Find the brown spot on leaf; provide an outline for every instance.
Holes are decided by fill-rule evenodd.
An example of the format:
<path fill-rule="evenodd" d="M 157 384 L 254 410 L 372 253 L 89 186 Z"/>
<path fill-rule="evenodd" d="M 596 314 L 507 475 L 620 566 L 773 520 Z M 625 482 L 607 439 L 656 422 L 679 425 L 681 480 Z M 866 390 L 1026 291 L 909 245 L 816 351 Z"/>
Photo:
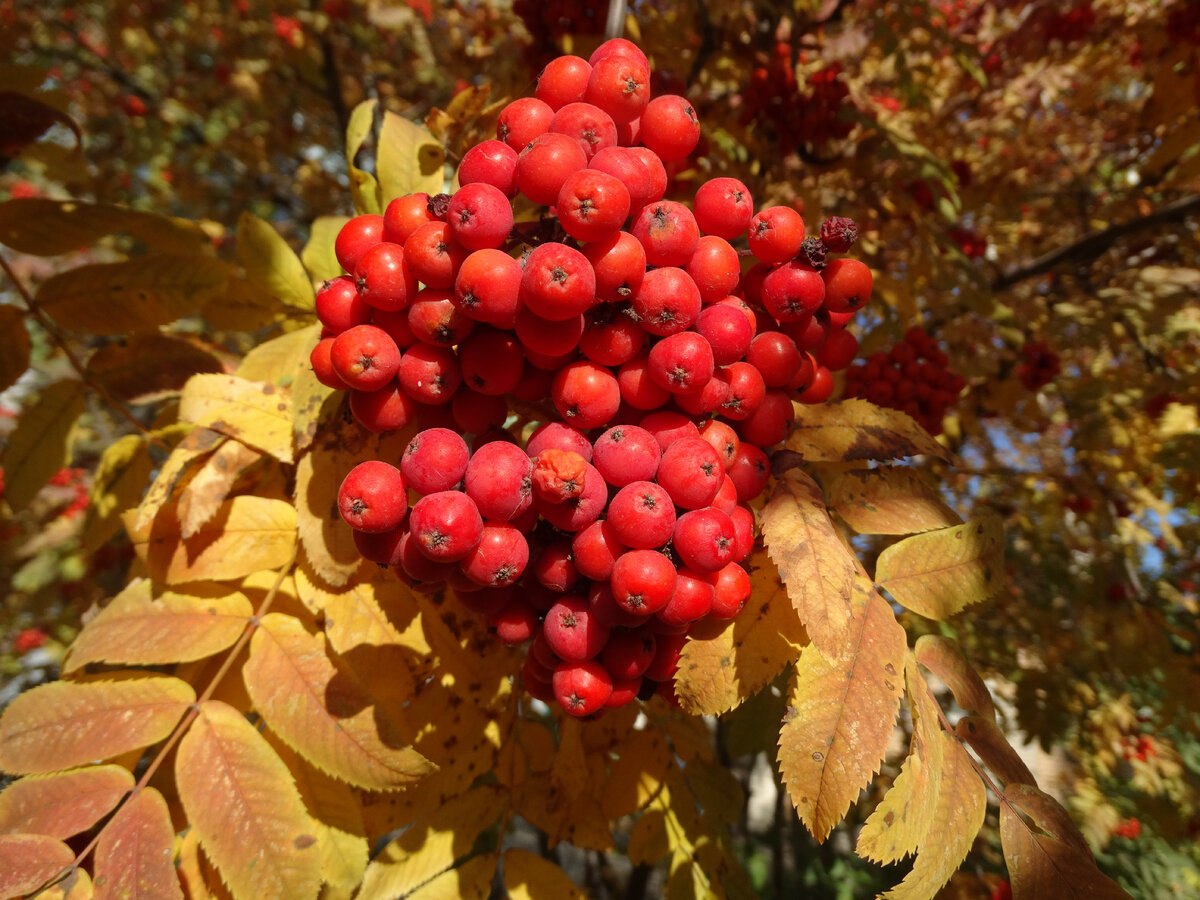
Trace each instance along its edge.
<path fill-rule="evenodd" d="M 296 849 L 302 850 L 317 844 L 317 838 L 313 835 L 307 834 L 303 834 L 296 837 L 293 842 Z"/>

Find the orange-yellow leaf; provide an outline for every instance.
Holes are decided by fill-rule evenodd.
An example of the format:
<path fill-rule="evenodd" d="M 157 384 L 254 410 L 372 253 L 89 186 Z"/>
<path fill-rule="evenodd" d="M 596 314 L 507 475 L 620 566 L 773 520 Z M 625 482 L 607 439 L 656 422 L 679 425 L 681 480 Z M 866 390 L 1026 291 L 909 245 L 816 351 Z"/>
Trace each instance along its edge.
<path fill-rule="evenodd" d="M 179 591 L 156 591 L 149 579 L 135 579 L 83 628 L 72 645 L 63 667 L 64 672 L 72 672 L 89 663 L 100 662 L 134 665 L 158 665 L 197 660 L 210 656 L 233 645 L 248 623 L 253 611 L 245 595 L 222 585 L 199 582 Z"/>
<path fill-rule="evenodd" d="M 1012 885 L 1014 900 L 1040 900 L 1051 897 L 1066 900 L 1131 900 L 1130 896 L 1114 882 L 1100 872 L 1086 843 L 1066 812 L 1052 797 L 1029 785 L 1013 784 L 1006 787 L 1000 807 L 1001 842 Z"/>
<path fill-rule="evenodd" d="M 830 660 L 811 644 L 801 654 L 784 724 L 780 732 L 778 759 L 782 776 L 801 819 L 819 842 L 824 840 L 879 767 L 885 755 L 902 694 L 906 639 L 888 604 L 875 592 L 864 589 L 855 592 L 852 625 L 841 653 Z"/>
<path fill-rule="evenodd" d="M 374 176 L 357 166 L 357 155 L 373 128 L 375 112 L 379 100 L 372 98 L 360 102 L 353 110 L 347 125 L 345 151 L 351 183 L 351 193 L 356 213 L 382 213 L 379 185 Z"/>
<path fill-rule="evenodd" d="M 262 454 L 236 440 L 228 440 L 215 450 L 199 467 L 179 495 L 178 510 L 181 526 L 181 533 L 184 538 L 191 538 L 216 514 L 234 486 L 248 469 L 263 459 Z"/>
<path fill-rule="evenodd" d="M 960 611 L 967 606 L 993 597 L 1003 585 L 1004 574 L 1003 559 L 1004 548 L 1002 526 L 998 519 L 989 517 L 909 537 L 885 549 L 879 556 L 875 581 L 904 606 L 929 618 L 944 619 Z"/>
<path fill-rule="evenodd" d="M 698 715 L 716 715 L 734 708 L 767 685 L 776 675 L 797 658 L 806 641 L 805 631 L 786 593 L 775 566 L 763 551 L 758 551 L 744 564 L 750 572 L 753 590 L 746 607 L 732 620 L 702 623 L 693 629 L 682 652 L 675 684 L 676 695 L 685 710 Z"/>
<path fill-rule="evenodd" d="M 422 192 L 432 195 L 442 192 L 445 176 L 444 172 L 445 154 L 444 149 L 428 128 L 385 110 L 380 130 L 377 154 L 377 169 L 383 204 L 403 195 Z"/>
<path fill-rule="evenodd" d="M 429 881 L 452 866 L 455 860 L 470 851 L 479 835 L 498 820 L 507 800 L 496 785 L 482 785 L 451 798 L 385 846 L 369 865 L 356 900 L 387 900 L 404 895 Z"/>
<path fill-rule="evenodd" d="M 13 385 L 29 366 L 31 355 L 31 340 L 25 324 L 25 314 L 15 306 L 7 305 L 0 305 L 0 392 Z"/>
<path fill-rule="evenodd" d="M 1004 785 L 1015 784 L 1036 784 L 1035 779 L 1025 763 L 1008 741 L 994 719 L 971 715 L 961 717 L 955 725 L 956 734 L 972 748 L 981 760 Z"/>
<path fill-rule="evenodd" d="M 640 810 L 650 801 L 662 784 L 672 760 L 671 752 L 661 731 L 655 727 L 631 731 L 613 750 L 619 755 L 611 764 L 611 773 L 602 797 L 603 810 L 609 820 L 616 820 Z"/>
<path fill-rule="evenodd" d="M 195 691 L 186 682 L 170 677 L 127 677 L 115 674 L 83 682 L 58 681 L 39 686 L 17 696 L 0 717 L 0 769 L 16 774 L 40 774 L 61 771 L 144 747 L 167 737 L 189 705 L 195 701 Z"/>
<path fill-rule="evenodd" d="M 173 861 L 175 832 L 165 799 L 155 788 L 147 787 L 139 791 L 124 804 L 101 832 L 95 855 L 95 897 L 99 900 L 182 900 L 183 896 Z"/>
<path fill-rule="evenodd" d="M 205 303 L 222 292 L 228 281 L 228 267 L 215 257 L 185 254 L 148 254 L 131 260 L 83 265 L 60 273 L 43 282 L 36 297 L 47 314 L 62 326 L 77 332 L 105 335 L 152 331 L 181 317 L 197 314 Z"/>
<path fill-rule="evenodd" d="M 506 850 L 503 855 L 504 869 L 504 883 L 511 900 L 542 900 L 546 898 L 559 898 L 575 900 L 584 900 L 587 896 L 560 867 L 551 861 L 524 849 L 514 847 Z"/>
<path fill-rule="evenodd" d="M 211 352 L 191 341 L 155 332 L 147 334 L 136 334 L 125 339 L 107 344 L 92 355 L 87 364 L 87 372 L 101 383 L 112 396 L 133 403 L 153 402 L 182 389 L 190 377 L 199 373 L 216 373 L 222 371 L 221 361 Z"/>
<path fill-rule="evenodd" d="M 360 682 L 327 655 L 324 635 L 310 635 L 299 621 L 289 616 L 272 613 L 264 617 L 251 641 L 250 654 L 243 669 L 246 687 L 257 709 L 274 732 L 299 753 L 325 772 L 371 791 L 405 787 L 435 769 L 400 736 L 394 724 L 382 715 Z"/>
<path fill-rule="evenodd" d="M 118 438 L 105 449 L 93 476 L 83 540 L 85 552 L 92 553 L 108 541 L 121 527 L 121 514 L 137 505 L 145 489 L 155 465 L 149 451 L 149 440 L 141 434 L 129 434 Z"/>
<path fill-rule="evenodd" d="M 340 404 L 340 395 L 335 398 L 336 391 L 317 380 L 309 358 L 320 334 L 316 327 L 308 331 L 309 339 L 305 342 L 303 358 L 294 366 L 291 387 L 293 418 L 293 439 L 296 452 L 300 453 L 310 448 L 318 433 L 318 423 L 322 416 L 324 406 L 328 403 L 331 408 Z"/>
<path fill-rule="evenodd" d="M 856 532 L 868 534 L 909 534 L 928 531 L 961 523 L 961 518 L 942 501 L 936 486 L 924 470 L 909 467 L 884 465 L 871 469 L 854 469 L 835 472 L 823 480 L 828 504 Z"/>
<path fill-rule="evenodd" d="M 84 386 L 81 381 L 70 379 L 53 383 L 41 391 L 37 403 L 23 410 L 16 427 L 8 436 L 0 458 L 0 467 L 5 473 L 6 490 L 4 498 L 14 511 L 26 509 L 51 476 L 69 462 L 71 438 L 76 422 L 85 410 Z"/>
<path fill-rule="evenodd" d="M 94 900 L 94 887 L 89 873 L 83 869 L 74 869 L 65 877 L 53 886 L 37 896 L 37 900 Z"/>
<path fill-rule="evenodd" d="M 994 720 L 995 716 L 994 704 L 991 695 L 982 679 L 963 655 L 956 641 L 948 637 L 930 634 L 919 637 L 914 646 L 917 661 L 932 672 L 949 687 L 960 707 L 966 710 Z"/>
<path fill-rule="evenodd" d="M 338 516 L 336 499 L 341 480 L 358 463 L 372 459 L 399 460 L 412 434 L 412 428 L 380 435 L 367 432 L 351 417 L 343 414 L 343 403 L 326 403 L 321 408 L 316 437 L 309 451 L 301 456 L 297 465 L 295 504 L 298 515 L 300 539 L 304 554 L 314 573 L 329 586 L 335 588 L 348 584 L 366 566 L 354 543 L 352 530 Z"/>
<path fill-rule="evenodd" d="M 942 767 L 943 745 L 940 736 L 941 729 L 936 703 L 917 667 L 913 654 L 906 654 L 905 672 L 908 700 L 913 722 L 913 732 L 909 755 L 905 760 L 894 783 L 869 817 L 860 832 L 856 852 L 862 857 L 886 864 L 896 862 L 906 856 L 915 854 L 929 829 L 937 799 L 936 778 Z"/>
<path fill-rule="evenodd" d="M 12 783 L 0 793 L 0 833 L 34 833 L 65 839 L 88 829 L 114 808 L 135 782 L 127 769 L 114 765 L 100 765 L 51 775 L 26 777 Z"/>
<path fill-rule="evenodd" d="M 271 295 L 242 278 L 234 264 L 228 264 L 228 282 L 224 290 L 213 296 L 208 297 L 203 304 L 202 312 L 204 319 L 220 330 L 253 332 L 283 322 L 291 323 L 286 317 L 286 313 Z"/>
<path fill-rule="evenodd" d="M 208 429 L 198 428 L 186 434 L 175 447 L 161 467 L 138 507 L 137 514 L 132 523 L 126 526 L 130 533 L 147 529 L 164 505 L 173 498 L 178 487 L 198 460 L 211 453 L 226 440 L 224 436 Z"/>
<path fill-rule="evenodd" d="M 268 740 L 292 773 L 303 802 L 314 823 L 320 851 L 322 879 L 331 885 L 348 891 L 360 884 L 367 865 L 369 849 L 359 793 L 349 785 L 324 774 L 303 759 L 275 735 L 267 732 Z"/>
<path fill-rule="evenodd" d="M 255 447 L 287 464 L 293 461 L 291 400 L 289 391 L 272 383 L 246 380 L 237 376 L 220 374 L 200 374 L 192 377 L 185 386 L 180 402 L 179 415 L 182 420 L 211 429 L 250 446 Z"/>
<path fill-rule="evenodd" d="M 806 462 L 832 462 L 870 460 L 884 460 L 922 455 L 927 455 L 952 463 L 952 454 L 905 414 L 896 410 L 881 408 L 859 398 L 842 401 L 803 406 L 797 416 L 796 424 L 785 444 L 786 448 L 800 454 Z"/>
<path fill-rule="evenodd" d="M 839 653 L 853 624 L 854 604 L 852 595 L 858 563 L 829 517 L 821 490 L 813 479 L 800 470 L 790 470 L 782 477 L 760 515 L 766 550 L 777 566 L 792 603 L 811 641 L 828 657 Z"/>
<path fill-rule="evenodd" d="M 20 198 L 0 204 L 0 242 L 20 252 L 41 256 L 51 256 L 73 252 L 105 236 L 120 232 L 129 233 L 160 250 L 183 253 L 211 252 L 211 243 L 198 223 L 184 219 L 164 217 L 121 207 L 41 198 Z"/>
<path fill-rule="evenodd" d="M 178 791 L 186 813 L 205 850 L 238 900 L 315 900 L 320 886 L 320 855 L 312 821 L 305 810 L 289 771 L 259 732 L 238 711 L 216 700 L 202 703 L 198 717 L 178 745 L 175 774 Z"/>
<path fill-rule="evenodd" d="M 961 744 L 950 733 L 940 732 L 937 738 L 942 746 L 940 768 L 930 773 L 936 800 L 925 836 L 921 843 L 911 871 L 896 888 L 884 895 L 889 900 L 928 900 L 948 881 L 966 857 L 984 821 L 986 810 L 986 792 L 982 781 Z"/>
<path fill-rule="evenodd" d="M 75 853 L 61 841 L 45 835 L 25 834 L 0 834 L 0 898 L 20 898 L 32 892 L 59 874 L 74 861 Z"/>
<path fill-rule="evenodd" d="M 292 559 L 296 538 L 296 511 L 290 504 L 284 501 L 255 496 L 237 496 L 223 503 L 216 516 L 190 538 L 184 539 L 175 504 L 163 508 L 148 528 L 140 529 L 134 525 L 135 514 L 127 514 L 125 521 L 134 549 L 152 577 L 168 584 L 177 584 L 199 580 L 231 580 L 265 569 L 277 569 Z"/>
<path fill-rule="evenodd" d="M 298 367 L 309 366 L 311 351 L 319 339 L 321 328 L 319 322 L 289 331 L 258 345 L 246 353 L 239 364 L 235 374 L 240 379 L 286 386 L 292 382 Z"/>

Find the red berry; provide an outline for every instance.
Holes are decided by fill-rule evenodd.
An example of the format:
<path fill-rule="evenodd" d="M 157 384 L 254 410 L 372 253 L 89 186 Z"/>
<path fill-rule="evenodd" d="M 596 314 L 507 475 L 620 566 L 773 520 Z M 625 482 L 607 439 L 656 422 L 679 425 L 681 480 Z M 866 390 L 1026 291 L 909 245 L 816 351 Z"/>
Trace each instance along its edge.
<path fill-rule="evenodd" d="M 582 596 L 570 595 L 561 598 L 548 609 L 543 627 L 547 643 L 556 656 L 565 661 L 580 661 L 593 658 L 599 654 L 609 639 L 610 628 L 598 620 L 593 614 L 586 599 Z"/>
<path fill-rule="evenodd" d="M 614 564 L 610 582 L 613 596 L 617 604 L 628 612 L 643 616 L 652 615 L 666 606 L 675 590 L 676 578 L 676 567 L 667 557 L 655 550 L 647 549 L 633 549 L 619 557 Z"/>
<path fill-rule="evenodd" d="M 520 152 L 517 164 L 517 180 L 521 193 L 534 203 L 550 206 L 556 203 L 561 188 L 570 174 L 586 167 L 588 158 L 579 140 L 564 134 L 549 131 L 536 137 Z"/>
<path fill-rule="evenodd" d="M 383 239 L 384 219 L 379 215 L 370 214 L 356 216 L 345 223 L 335 239 L 334 251 L 339 263 L 347 273 L 355 273 L 358 263 L 364 253 Z"/>
<path fill-rule="evenodd" d="M 630 207 L 629 191 L 622 182 L 612 175 L 591 169 L 582 169 L 569 175 L 559 191 L 556 204 L 560 224 L 568 235 L 582 242 L 605 241 L 615 236 L 629 215 Z"/>
<path fill-rule="evenodd" d="M 469 453 L 466 443 L 460 435 L 447 428 L 432 428 L 420 432 L 410 440 L 401 458 L 400 468 L 409 486 L 421 494 L 430 494 L 455 488 L 465 475 L 469 461 Z"/>
<path fill-rule="evenodd" d="M 372 246 L 360 257 L 355 273 L 356 283 L 362 299 L 366 304 L 379 310 L 392 311 L 406 308 L 418 292 L 417 274 L 413 269 L 401 245 L 382 242 Z"/>
<path fill-rule="evenodd" d="M 489 587 L 505 587 L 513 584 L 524 572 L 528 562 L 529 550 L 525 537 L 516 527 L 506 522 L 489 522 L 484 524 L 478 542 L 461 561 L 461 567 L 464 574 L 474 582 Z"/>
<path fill-rule="evenodd" d="M 508 198 L 502 190 L 489 184 L 476 183 L 461 186 L 450 201 L 446 216 L 449 233 L 454 242 L 470 251 L 500 248 L 508 238 L 513 226 L 513 213 Z"/>
<path fill-rule="evenodd" d="M 513 148 L 498 140 L 485 140 L 472 147 L 464 154 L 458 170 L 459 183 L 464 186 L 477 183 L 488 184 L 498 189 L 508 198 L 514 197 L 518 192 L 516 173 L 517 153 Z"/>
<path fill-rule="evenodd" d="M 555 111 L 570 103 L 580 102 L 585 99 L 592 67 L 586 60 L 574 55 L 563 55 L 551 60 L 539 74 L 534 95 Z"/>
<path fill-rule="evenodd" d="M 370 323 L 372 308 L 362 300 L 353 277 L 343 275 L 326 282 L 315 294 L 315 311 L 321 324 L 332 333 L 337 334 L 357 325 Z"/>
<path fill-rule="evenodd" d="M 671 538 L 674 532 L 676 521 L 674 505 L 669 494 L 661 485 L 648 481 L 636 481 L 623 486 L 609 503 L 607 520 L 612 527 L 617 539 L 625 546 L 636 549 L 652 549 L 665 545 Z"/>
<path fill-rule="evenodd" d="M 727 240 L 733 240 L 745 233 L 754 214 L 753 199 L 747 186 L 736 178 L 720 177 L 705 181 L 696 191 L 694 205 L 695 214 L 699 227 L 705 234 L 718 236 Z"/>
<path fill-rule="evenodd" d="M 406 487 L 401 470 L 385 462 L 373 460 L 358 464 L 345 477 L 338 492 L 338 507 L 341 518 L 354 529 L 372 533 L 386 532 L 398 528 L 403 522 L 408 512 Z"/>
<path fill-rule="evenodd" d="M 683 97 L 675 95 L 660 95 L 650 101 L 640 118 L 641 127 L 640 136 L 642 143 L 665 163 L 685 160 L 699 142 L 700 130 L 699 121 L 691 104 Z"/>
<path fill-rule="evenodd" d="M 497 138 L 519 153 L 535 138 L 548 131 L 554 112 L 549 105 L 535 97 L 522 97 L 511 102 L 500 112 L 497 123 Z"/>
<path fill-rule="evenodd" d="M 675 549 L 684 565 L 698 572 L 704 573 L 717 571 L 734 560 L 736 544 L 733 522 L 728 515 L 712 507 L 687 511 L 678 518 L 675 524 L 673 539 Z"/>
<path fill-rule="evenodd" d="M 350 328 L 335 339 L 330 351 L 331 365 L 338 376 L 349 387 L 365 391 L 377 390 L 387 384 L 397 373 L 401 360 L 401 352 L 389 335 L 377 326 L 365 324 Z"/>
<path fill-rule="evenodd" d="M 532 505 L 532 464 L 526 453 L 516 445 L 505 441 L 495 441 L 479 447 L 471 458 L 464 475 L 464 491 L 475 503 L 483 517 L 489 521 L 507 522 L 523 514 Z"/>
<path fill-rule="evenodd" d="M 563 662 L 555 669 L 552 680 L 554 695 L 565 711 L 574 716 L 582 717 L 599 711 L 611 696 L 613 688 L 611 676 L 601 664 L 593 660 L 571 663 Z"/>
<path fill-rule="evenodd" d="M 790 207 L 776 205 L 763 210 L 752 218 L 748 228 L 748 239 L 751 252 L 760 261 L 766 263 L 782 263 L 797 255 L 805 236 L 805 227 L 800 214 Z"/>
<path fill-rule="evenodd" d="M 663 200 L 644 206 L 631 223 L 630 231 L 644 247 L 648 264 L 655 267 L 668 266 L 684 267 L 691 259 L 699 243 L 699 230 L 691 210 L 682 204 L 672 201 Z"/>
<path fill-rule="evenodd" d="M 422 553 L 436 562 L 455 562 L 466 556 L 479 542 L 483 528 L 483 520 L 475 503 L 466 493 L 450 490 L 426 495 L 413 506 L 409 518 L 409 527 Z"/>
<path fill-rule="evenodd" d="M 423 192 L 411 194 L 396 198 L 390 201 L 383 214 L 383 226 L 382 237 L 383 241 L 403 245 L 411 234 L 420 226 L 434 220 L 434 216 L 429 211 L 429 195 Z"/>

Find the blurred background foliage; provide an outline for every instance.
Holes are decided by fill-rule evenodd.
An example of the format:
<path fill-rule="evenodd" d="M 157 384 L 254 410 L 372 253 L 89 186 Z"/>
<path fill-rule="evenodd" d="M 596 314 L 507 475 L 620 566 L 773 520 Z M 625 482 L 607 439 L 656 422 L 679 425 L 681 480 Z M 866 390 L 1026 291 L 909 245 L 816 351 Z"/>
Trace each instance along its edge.
<path fill-rule="evenodd" d="M 726 172 L 746 181 L 760 204 L 787 202 L 803 212 L 811 231 L 829 214 L 855 218 L 862 236 L 857 252 L 876 270 L 875 299 L 859 327 L 864 355 L 889 348 L 913 325 L 932 333 L 968 386 L 944 420 L 944 439 L 963 463 L 940 474 L 948 499 L 964 508 L 991 508 L 1005 516 L 1011 586 L 1002 602 L 960 614 L 952 628 L 987 674 L 1043 785 L 1068 801 L 1106 870 L 1140 898 L 1195 896 L 1199 889 L 1200 649 L 1197 620 L 1200 573 L 1200 2 L 1196 0 L 935 0 L 634 0 L 624 26 L 655 65 L 656 90 L 687 93 L 705 126 L 698 161 L 670 169 L 672 195 L 687 199 L 702 180 Z M 198 221 L 221 255 L 233 259 L 232 230 L 245 210 L 269 221 L 297 250 L 321 217 L 352 215 L 344 136 L 352 109 L 363 100 L 428 125 L 446 141 L 448 164 L 491 130 L 501 101 L 531 93 L 541 65 L 564 51 L 586 56 L 601 40 L 609 3 L 596 0 L 136 0 L 129 2 L 0 0 L 0 201 L 39 196 L 114 204 Z M 87 537 L 98 454 L 131 429 L 103 400 L 90 395 L 73 455 L 27 508 L 15 513 L 0 501 L 1 703 L 53 670 L 81 615 L 120 586 L 129 548 L 111 527 L 101 542 Z M 813 896 L 868 896 L 885 881 L 837 841 L 817 850 L 788 813 L 742 829 L 749 869 L 765 893 L 807 885 Z M 0 325 L 29 331 L 35 365 L 0 396 L 0 444 L 37 391 L 68 371 L 58 342 L 19 312 L 19 297 L 7 279 L 0 286 Z M 285 323 L 187 320 L 189 344 L 225 367 Z M 137 239 L 123 238 L 50 260 L 4 251 L 15 276 L 31 287 L 78 263 L 124 258 Z M 1003 896 L 993 839 L 947 888 L 948 896 Z M 763 860 L 794 859 L 794 886 Z M 72 338 L 83 355 L 111 341 Z M 937 627 L 908 614 L 910 633 Z M 368 141 L 356 161 L 368 168 L 374 149 Z"/>

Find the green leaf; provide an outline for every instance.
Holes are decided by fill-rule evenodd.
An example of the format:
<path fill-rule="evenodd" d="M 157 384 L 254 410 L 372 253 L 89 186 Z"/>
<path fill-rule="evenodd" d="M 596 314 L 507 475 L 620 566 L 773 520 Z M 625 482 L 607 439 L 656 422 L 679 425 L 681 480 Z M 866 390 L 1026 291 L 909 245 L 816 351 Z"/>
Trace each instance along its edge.
<path fill-rule="evenodd" d="M 37 403 L 23 412 L 0 457 L 0 468 L 4 470 L 7 487 L 5 497 L 14 511 L 26 508 L 52 476 L 70 460 L 70 440 L 76 422 L 85 410 L 85 393 L 83 383 L 76 380 L 65 380 L 53 384 L 44 389 Z"/>
<path fill-rule="evenodd" d="M 386 205 L 392 199 L 409 194 L 423 192 L 432 195 L 443 192 L 445 152 L 429 129 L 390 112 L 385 112 L 381 129 L 377 154 L 377 170 L 382 191 L 382 204 Z"/>
<path fill-rule="evenodd" d="M 269 223 L 249 213 L 243 213 L 239 218 L 237 232 L 237 254 L 251 284 L 272 296 L 285 306 L 300 310 L 310 311 L 314 310 L 314 293 L 312 283 L 300 259 Z"/>

